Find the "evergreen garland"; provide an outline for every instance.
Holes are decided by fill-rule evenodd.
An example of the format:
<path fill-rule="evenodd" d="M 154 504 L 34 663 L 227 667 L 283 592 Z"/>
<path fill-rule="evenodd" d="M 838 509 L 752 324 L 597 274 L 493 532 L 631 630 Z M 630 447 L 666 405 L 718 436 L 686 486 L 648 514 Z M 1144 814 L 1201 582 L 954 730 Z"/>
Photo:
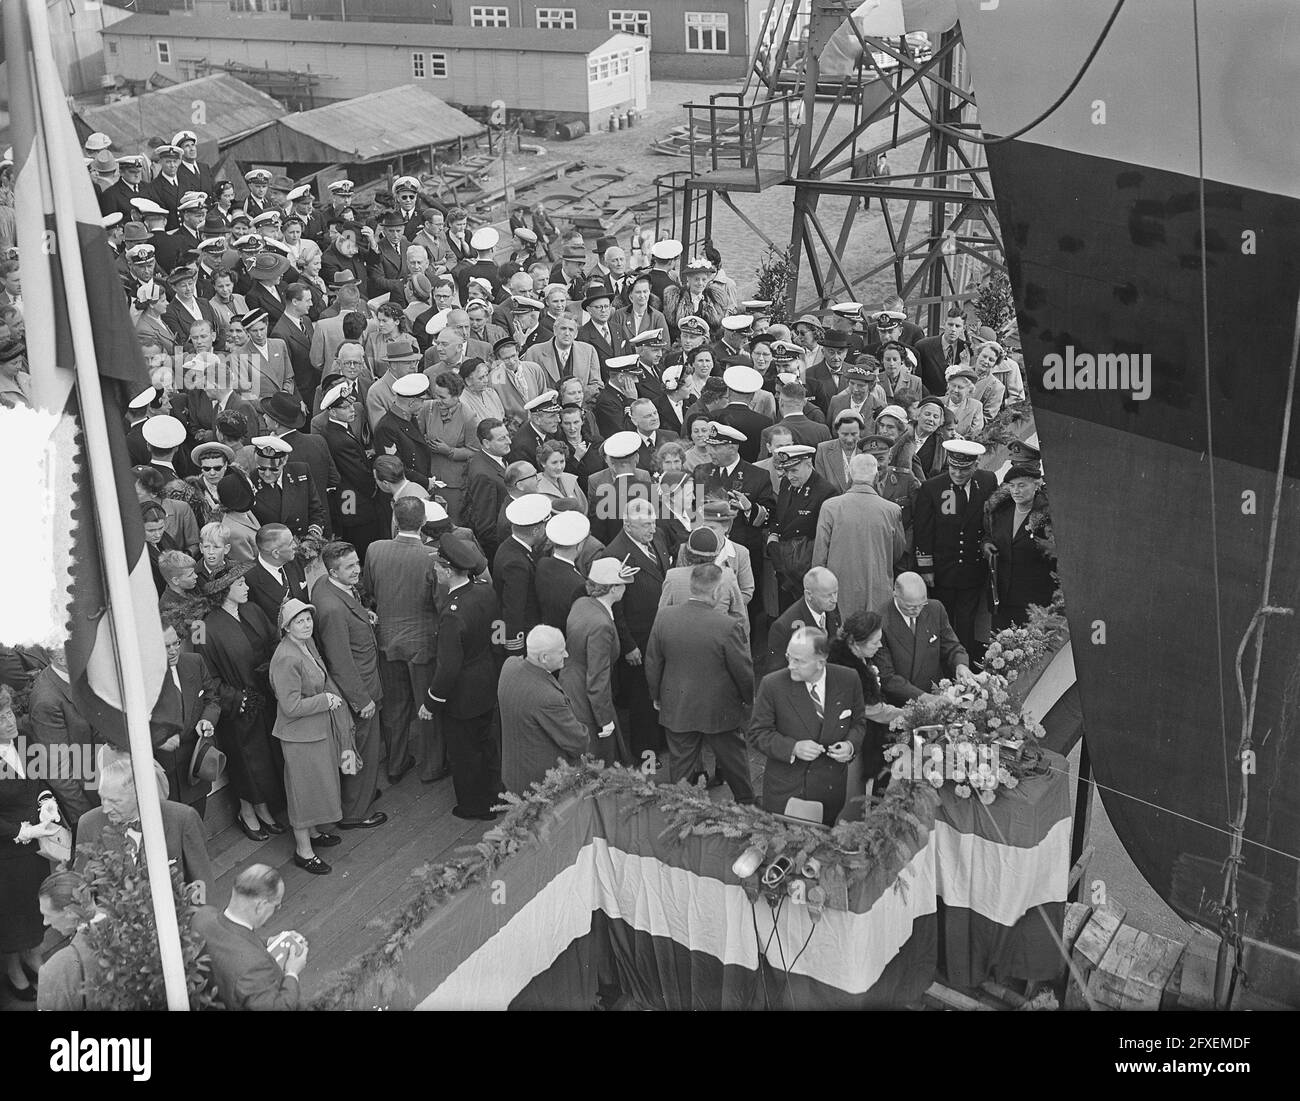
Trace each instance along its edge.
<path fill-rule="evenodd" d="M 881 868 L 896 876 L 931 829 L 939 797 L 928 784 L 895 782 L 863 820 L 839 823 L 831 829 L 789 821 L 753 806 L 713 802 L 703 786 L 657 784 L 642 772 L 585 759 L 575 765 L 558 765 L 523 795 L 504 794 L 505 816 L 459 856 L 443 864 L 427 865 L 413 873 L 420 886 L 415 895 L 389 924 L 379 942 L 340 972 L 313 1001 L 314 1009 L 333 1010 L 387 1005 L 397 987 L 397 970 L 414 935 L 438 908 L 469 887 L 487 882 L 501 862 L 540 841 L 546 821 L 557 806 L 572 798 L 622 797 L 631 813 L 653 802 L 667 820 L 663 838 L 684 842 L 691 837 L 721 836 L 735 841 L 737 853 L 756 845 L 766 849 L 765 862 L 787 854 L 797 868 L 814 856 L 822 866 L 822 876 L 853 887 Z"/>

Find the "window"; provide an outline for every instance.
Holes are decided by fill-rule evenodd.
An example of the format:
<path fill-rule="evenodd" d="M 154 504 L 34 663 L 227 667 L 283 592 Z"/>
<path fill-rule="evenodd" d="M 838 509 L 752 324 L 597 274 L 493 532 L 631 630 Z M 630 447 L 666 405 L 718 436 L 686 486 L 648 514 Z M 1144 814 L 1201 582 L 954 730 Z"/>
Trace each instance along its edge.
<path fill-rule="evenodd" d="M 448 70 L 447 55 L 442 52 L 432 52 L 428 55 L 429 73 L 430 78 L 446 78 L 448 75 Z"/>
<path fill-rule="evenodd" d="M 588 67 L 589 83 L 596 83 L 611 79 L 616 76 L 629 73 L 631 69 L 631 50 L 624 50 L 619 53 L 590 58 Z"/>
<path fill-rule="evenodd" d="M 509 28 L 509 10 L 504 7 L 470 7 L 470 23 L 471 27 L 490 28 Z"/>
<path fill-rule="evenodd" d="M 116 41 L 111 40 L 107 42 L 107 50 L 110 56 L 116 56 L 118 52 L 118 46 Z"/>
<path fill-rule="evenodd" d="M 609 29 L 613 32 L 619 32 L 640 35 L 649 37 L 651 24 L 650 12 L 646 10 L 612 10 L 609 15 Z"/>
<path fill-rule="evenodd" d="M 157 60 L 159 65 L 167 66 L 171 64 L 170 51 L 170 44 L 166 41 L 160 40 L 155 43 Z"/>
<path fill-rule="evenodd" d="M 537 25 L 539 29 L 570 30 L 576 29 L 576 10 L 572 8 L 537 8 Z"/>
<path fill-rule="evenodd" d="M 685 12 L 686 32 L 686 52 L 724 53 L 728 52 L 728 32 L 729 16 L 724 13 L 702 12 Z"/>
<path fill-rule="evenodd" d="M 412 77 L 416 79 L 423 79 L 426 75 L 426 69 L 425 54 L 422 52 L 413 52 L 411 56 Z"/>

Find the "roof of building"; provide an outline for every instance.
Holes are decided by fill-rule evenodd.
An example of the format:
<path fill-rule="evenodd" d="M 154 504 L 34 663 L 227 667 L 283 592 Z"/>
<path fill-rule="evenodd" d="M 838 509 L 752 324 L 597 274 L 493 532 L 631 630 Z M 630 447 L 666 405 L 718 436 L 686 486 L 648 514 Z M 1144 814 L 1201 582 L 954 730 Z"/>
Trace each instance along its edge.
<path fill-rule="evenodd" d="M 104 36 L 238 40 L 420 47 L 428 49 L 523 51 L 588 55 L 616 38 L 628 38 L 628 44 L 644 44 L 644 39 L 597 29 L 557 31 L 528 28 L 486 29 L 425 23 L 374 23 L 294 20 L 274 17 L 218 18 L 178 14 L 169 16 L 138 14 L 103 29 Z"/>
<path fill-rule="evenodd" d="M 179 129 L 195 130 L 204 141 L 211 140 L 223 145 L 260 129 L 286 114 L 286 108 L 273 98 L 228 74 L 221 73 L 203 77 L 107 105 L 84 108 L 76 113 L 87 132 L 108 133 L 117 149 L 127 151 L 142 150 L 148 139 L 157 136 L 168 142 Z M 194 100 L 202 100 L 206 106 L 206 120 L 199 126 L 194 121 Z"/>
<path fill-rule="evenodd" d="M 279 121 L 278 129 L 291 131 L 338 155 L 307 157 L 298 154 L 299 160 L 340 161 L 366 161 L 391 157 L 405 152 L 476 136 L 485 132 L 485 127 L 425 89 L 415 85 L 403 85 L 317 108 L 309 111 L 287 115 Z"/>

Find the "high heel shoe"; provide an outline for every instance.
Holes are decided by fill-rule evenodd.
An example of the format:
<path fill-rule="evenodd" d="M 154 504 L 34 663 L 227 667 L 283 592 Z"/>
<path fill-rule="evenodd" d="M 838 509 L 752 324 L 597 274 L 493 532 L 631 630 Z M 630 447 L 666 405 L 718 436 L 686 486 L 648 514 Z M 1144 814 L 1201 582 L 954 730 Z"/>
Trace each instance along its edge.
<path fill-rule="evenodd" d="M 241 816 L 236 815 L 236 824 L 249 840 L 260 842 L 269 841 L 270 835 L 265 829 L 259 828 L 255 830 L 249 827 L 244 821 Z"/>
<path fill-rule="evenodd" d="M 286 832 L 286 828 L 273 819 L 271 822 L 263 820 L 257 815 L 258 820 L 262 829 L 274 835 L 281 835 Z"/>
<path fill-rule="evenodd" d="M 11 996 L 19 1001 L 28 1003 L 37 1001 L 37 992 L 35 984 L 30 984 L 25 987 L 20 988 L 16 986 L 10 977 L 6 974 L 5 981 L 8 990 Z"/>
<path fill-rule="evenodd" d="M 293 856 L 294 863 L 300 868 L 312 874 L 319 875 L 325 875 L 331 872 L 332 868 L 318 857 L 314 855 L 310 858 L 303 857 L 295 852 Z"/>

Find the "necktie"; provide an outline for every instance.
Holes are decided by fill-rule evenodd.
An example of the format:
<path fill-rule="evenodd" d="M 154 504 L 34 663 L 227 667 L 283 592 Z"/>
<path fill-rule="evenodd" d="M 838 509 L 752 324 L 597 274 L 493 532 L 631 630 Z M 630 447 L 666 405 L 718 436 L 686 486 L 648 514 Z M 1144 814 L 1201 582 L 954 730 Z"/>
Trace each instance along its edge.
<path fill-rule="evenodd" d="M 910 632 L 915 633 L 915 629 L 916 621 L 915 617 L 909 616 L 906 618 L 908 627 Z"/>
<path fill-rule="evenodd" d="M 958 361 L 958 345 L 955 341 L 947 345 L 946 352 L 946 356 L 948 365 L 955 365 Z"/>
<path fill-rule="evenodd" d="M 818 719 L 820 720 L 824 719 L 824 711 L 821 699 L 815 684 L 809 683 L 808 688 L 809 694 L 812 700 Z"/>

